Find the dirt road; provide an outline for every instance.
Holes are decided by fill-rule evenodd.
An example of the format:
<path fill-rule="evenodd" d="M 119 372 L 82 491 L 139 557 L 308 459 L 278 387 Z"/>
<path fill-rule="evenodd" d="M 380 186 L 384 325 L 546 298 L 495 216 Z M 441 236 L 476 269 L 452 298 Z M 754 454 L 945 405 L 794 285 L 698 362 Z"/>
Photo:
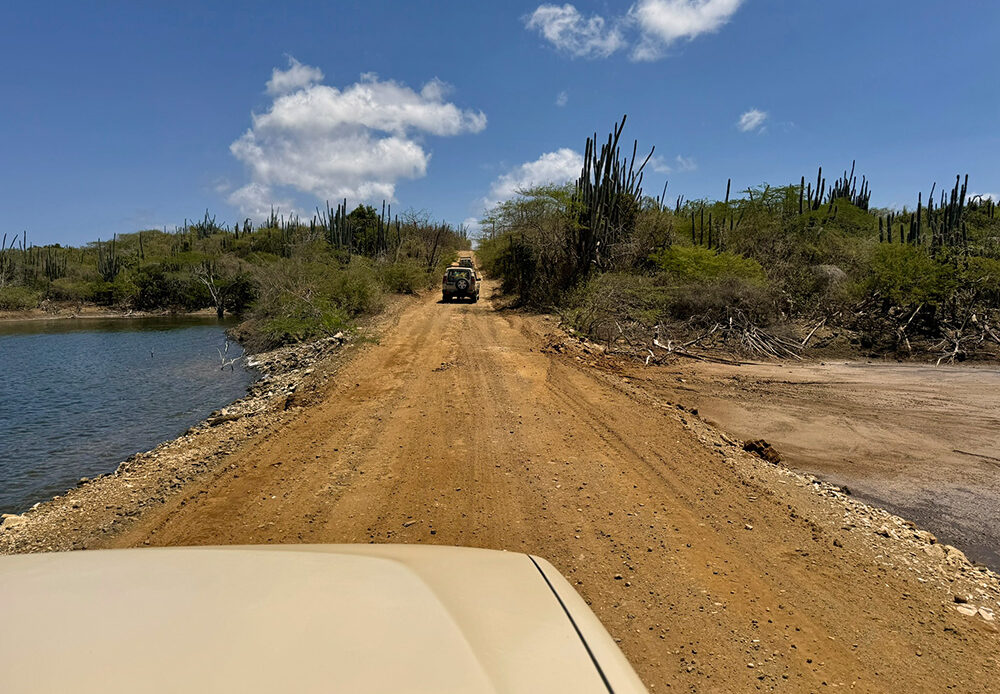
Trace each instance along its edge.
<path fill-rule="evenodd" d="M 980 603 L 995 605 L 998 595 L 992 578 L 967 567 L 950 579 L 921 552 L 871 531 L 853 511 L 803 479 L 747 455 L 690 415 L 655 399 L 626 379 L 587 365 L 596 356 L 561 344 L 544 319 L 494 310 L 491 304 L 439 304 L 433 295 L 411 305 L 377 343 L 363 348 L 325 388 L 299 400 L 286 426 L 244 443 L 210 471 L 98 546 L 316 542 L 393 542 L 455 544 L 529 552 L 551 560 L 592 606 L 652 691 L 821 691 L 838 686 L 863 691 L 997 691 L 1000 645 L 995 621 L 956 612 L 950 592 L 961 590 Z"/>
<path fill-rule="evenodd" d="M 1000 418 L 1000 369 L 988 366 L 844 362 L 826 363 L 725 365 L 691 362 L 653 370 L 663 397 L 680 399 L 698 408 L 704 418 L 740 438 L 765 438 L 779 450 L 789 464 L 850 488 L 854 494 L 928 527 L 944 541 L 960 546 L 970 556 L 1000 571 Z"/>

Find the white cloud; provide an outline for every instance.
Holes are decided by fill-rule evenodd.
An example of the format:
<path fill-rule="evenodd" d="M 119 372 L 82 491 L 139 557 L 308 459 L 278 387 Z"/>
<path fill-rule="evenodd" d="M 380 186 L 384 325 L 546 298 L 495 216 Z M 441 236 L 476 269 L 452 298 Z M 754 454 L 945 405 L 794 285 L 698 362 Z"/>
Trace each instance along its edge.
<path fill-rule="evenodd" d="M 453 87 L 447 83 L 435 77 L 424 85 L 421 90 L 421 96 L 425 99 L 437 102 L 443 101 L 444 97 L 453 92 Z M 374 73 L 365 73 L 368 74 L 377 79 Z"/>
<path fill-rule="evenodd" d="M 350 202 L 392 200 L 398 180 L 425 176 L 430 156 L 418 138 L 422 135 L 450 136 L 483 131 L 487 119 L 482 112 L 462 109 L 443 99 L 451 87 L 434 78 L 418 92 L 407 86 L 366 72 L 360 81 L 341 90 L 317 82 L 322 72 L 291 59 L 288 71 L 275 70 L 267 90 L 275 97 L 266 112 L 252 114 L 252 126 L 229 147 L 234 156 L 248 167 L 251 182 L 229 195 L 229 201 L 253 217 L 269 210 L 277 195 L 284 201 L 283 209 L 289 209 L 291 193 L 309 194 L 321 201 L 348 198 Z"/>
<path fill-rule="evenodd" d="M 661 157 L 657 155 L 652 156 L 646 166 L 656 173 L 667 174 L 674 172 L 680 172 L 693 171 L 697 169 L 697 164 L 693 157 L 685 157 L 679 154 L 669 163 Z"/>
<path fill-rule="evenodd" d="M 222 195 L 229 193 L 232 189 L 232 184 L 226 177 L 218 177 L 211 184 L 212 188 L 217 194 Z"/>
<path fill-rule="evenodd" d="M 568 92 L 564 90 L 557 95 L 555 102 L 555 105 L 559 107 L 563 107 L 567 105 L 568 101 Z"/>
<path fill-rule="evenodd" d="M 649 167 L 656 173 L 667 174 L 671 173 L 673 170 L 672 166 L 666 162 L 663 158 L 658 155 L 654 155 L 650 159 L 647 165 Z"/>
<path fill-rule="evenodd" d="M 598 15 L 585 19 L 572 4 L 567 3 L 561 6 L 548 4 L 541 5 L 524 21 L 528 30 L 538 30 L 542 36 L 560 50 L 574 57 L 607 57 L 626 44 L 617 26 L 608 27 L 604 18 Z"/>
<path fill-rule="evenodd" d="M 230 193 L 227 200 L 230 204 L 238 208 L 243 216 L 256 220 L 263 220 L 268 218 L 272 210 L 286 216 L 296 215 L 304 217 L 301 211 L 297 209 L 292 200 L 286 197 L 276 196 L 270 186 L 258 183 L 252 182 Z"/>
<path fill-rule="evenodd" d="M 662 56 L 666 47 L 680 39 L 693 39 L 702 34 L 714 32 L 724 26 L 745 0 L 639 0 L 626 13 L 608 20 L 597 14 L 586 19 L 573 4 L 562 5 L 542 4 L 524 21 L 528 30 L 536 30 L 556 48 L 574 57 L 604 58 L 631 44 L 631 59 L 638 61 L 656 60 Z"/>
<path fill-rule="evenodd" d="M 743 132 L 762 131 L 765 123 L 768 117 L 768 113 L 755 108 L 752 108 L 741 115 L 737 124 L 738 129 Z"/>
<path fill-rule="evenodd" d="M 679 154 L 675 158 L 676 165 L 678 171 L 693 171 L 697 169 L 697 164 L 693 157 L 685 157 Z"/>
<path fill-rule="evenodd" d="M 665 47 L 681 39 L 693 39 L 701 34 L 715 32 L 724 25 L 742 4 L 743 0 L 641 0 L 629 10 L 629 17 L 639 26 L 640 38 L 631 55 L 634 60 L 654 60 L 661 57 Z"/>
<path fill-rule="evenodd" d="M 466 230 L 469 238 L 475 239 L 480 237 L 482 234 L 482 225 L 479 218 L 470 216 L 463 220 L 462 225 Z"/>
<path fill-rule="evenodd" d="M 492 184 L 487 198 L 483 202 L 487 207 L 515 197 L 518 191 L 541 185 L 556 184 L 564 184 L 579 177 L 583 164 L 583 158 L 581 154 L 569 148 L 562 148 L 553 152 L 546 153 L 533 161 L 524 163 L 497 178 Z"/>
<path fill-rule="evenodd" d="M 323 80 L 324 76 L 319 68 L 304 65 L 291 56 L 288 56 L 289 65 L 288 69 L 283 71 L 277 68 L 272 69 L 272 77 L 266 84 L 266 92 L 271 95 L 279 95 L 308 87 Z"/>

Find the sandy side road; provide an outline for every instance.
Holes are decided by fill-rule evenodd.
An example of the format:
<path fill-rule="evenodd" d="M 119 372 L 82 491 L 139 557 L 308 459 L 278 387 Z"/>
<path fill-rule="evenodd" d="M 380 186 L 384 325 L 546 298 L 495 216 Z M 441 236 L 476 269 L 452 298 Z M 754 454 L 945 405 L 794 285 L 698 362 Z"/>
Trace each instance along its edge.
<path fill-rule="evenodd" d="M 385 542 L 453 544 L 529 552 L 551 560 L 592 606 L 652 691 L 821 691 L 838 687 L 880 692 L 995 691 L 1000 672 L 998 622 L 955 610 L 954 592 L 991 615 L 1000 595 L 995 576 L 975 568 L 894 518 L 871 511 L 827 487 L 748 455 L 701 421 L 615 373 L 588 366 L 597 357 L 574 345 L 565 346 L 544 319 L 494 310 L 489 302 L 440 305 L 432 295 L 409 305 L 378 342 L 358 351 L 333 379 L 296 400 L 283 423 L 233 445 L 202 474 L 143 511 L 124 529 L 88 539 L 88 547 L 248 543 Z"/>
<path fill-rule="evenodd" d="M 678 400 L 698 409 L 702 417 L 735 436 L 746 439 L 764 438 L 777 448 L 789 465 L 848 487 L 857 496 L 898 513 L 933 531 L 944 541 L 961 547 L 969 556 L 1000 571 L 1000 369 L 988 365 L 935 366 L 931 364 L 850 362 L 725 365 L 688 362 L 651 370 L 629 369 L 633 377 L 645 379 L 664 398 Z"/>

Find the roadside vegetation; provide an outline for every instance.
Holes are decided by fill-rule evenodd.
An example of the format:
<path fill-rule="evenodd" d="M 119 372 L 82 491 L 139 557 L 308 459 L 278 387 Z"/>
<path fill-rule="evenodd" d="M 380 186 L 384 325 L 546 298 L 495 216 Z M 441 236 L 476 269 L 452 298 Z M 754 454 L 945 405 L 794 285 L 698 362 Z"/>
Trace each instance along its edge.
<path fill-rule="evenodd" d="M 920 354 L 942 361 L 996 357 L 1000 348 L 1000 219 L 994 201 L 969 195 L 968 177 L 956 179 L 953 187 L 918 195 L 916 207 L 897 210 L 872 208 L 870 182 L 856 175 L 853 164 L 830 185 L 821 168 L 815 179 L 777 186 L 763 185 L 735 192 L 727 182 L 721 199 L 667 200 L 667 188 L 656 198 L 642 192 L 644 164 L 634 142 L 630 157 L 622 154 L 623 119 L 603 142 L 588 138 L 581 178 L 568 186 L 533 188 L 487 212 L 478 254 L 483 266 L 519 304 L 559 311 L 570 326 L 592 339 L 651 361 L 670 353 L 710 359 L 727 355 L 795 358 L 808 349 L 904 357 Z"/>
<path fill-rule="evenodd" d="M 244 319 L 234 333 L 249 351 L 259 351 L 294 342 L 332 335 L 349 328 L 356 319 L 380 311 L 387 293 L 412 293 L 430 286 L 459 250 L 471 247 L 464 230 L 431 221 L 426 213 L 410 211 L 394 218 L 384 204 L 381 212 L 365 204 L 348 213 L 344 204 L 319 212 L 309 223 L 272 214 L 268 221 L 255 225 L 249 219 L 231 226 L 221 225 L 207 212 L 200 222 L 187 224 L 173 231 L 147 230 L 73 247 L 31 245 L 24 234 L 0 237 L 0 310 L 19 311 L 56 306 L 95 304 L 125 311 L 190 311 L 211 308 L 220 316 L 231 313 Z"/>

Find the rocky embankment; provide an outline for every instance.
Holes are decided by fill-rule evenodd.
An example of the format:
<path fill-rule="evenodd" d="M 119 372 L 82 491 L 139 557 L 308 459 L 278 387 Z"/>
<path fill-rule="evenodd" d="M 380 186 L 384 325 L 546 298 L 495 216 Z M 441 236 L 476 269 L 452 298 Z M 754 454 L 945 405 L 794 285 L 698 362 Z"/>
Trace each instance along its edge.
<path fill-rule="evenodd" d="M 13 553 L 85 549 L 126 528 L 132 520 L 156 506 L 189 482 L 215 471 L 219 462 L 249 438 L 268 432 L 281 424 L 293 410 L 306 404 L 315 390 L 333 376 L 349 336 L 339 333 L 333 337 L 247 357 L 247 366 L 261 371 L 261 378 L 249 387 L 246 396 L 217 411 L 176 439 L 162 443 L 150 451 L 137 453 L 121 463 L 115 471 L 98 477 L 81 479 L 77 487 L 48 501 L 37 503 L 24 514 L 4 514 L 0 520 L 0 553 Z"/>

